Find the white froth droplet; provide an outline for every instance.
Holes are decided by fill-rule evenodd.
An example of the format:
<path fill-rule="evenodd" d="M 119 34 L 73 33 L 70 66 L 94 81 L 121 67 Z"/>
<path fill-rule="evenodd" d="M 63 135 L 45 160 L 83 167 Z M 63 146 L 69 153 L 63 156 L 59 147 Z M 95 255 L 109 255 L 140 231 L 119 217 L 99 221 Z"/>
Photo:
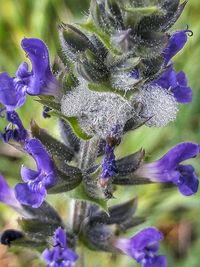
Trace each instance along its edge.
<path fill-rule="evenodd" d="M 146 119 L 146 123 L 145 124 L 150 127 L 161 127 L 165 126 L 170 122 L 175 120 L 177 115 L 178 109 L 178 104 L 175 99 L 173 95 L 168 91 L 159 86 L 149 85 L 145 85 L 141 90 L 134 98 L 134 102 L 139 103 L 140 103 L 141 109 L 138 115 L 143 121 Z"/>

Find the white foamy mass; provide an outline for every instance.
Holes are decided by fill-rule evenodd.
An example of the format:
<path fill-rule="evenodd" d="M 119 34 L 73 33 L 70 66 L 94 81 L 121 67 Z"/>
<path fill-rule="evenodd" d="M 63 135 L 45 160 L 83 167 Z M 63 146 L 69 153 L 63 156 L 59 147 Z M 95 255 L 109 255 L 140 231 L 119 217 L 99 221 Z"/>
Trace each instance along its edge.
<path fill-rule="evenodd" d="M 96 134 L 104 138 L 111 133 L 112 128 L 118 125 L 123 127 L 127 120 L 133 116 L 133 109 L 126 100 L 118 95 L 111 93 L 100 93 L 92 91 L 87 88 L 87 83 L 83 81 L 79 86 L 72 91 L 68 93 L 62 98 L 61 105 L 61 110 L 63 114 L 70 117 L 74 116 L 78 117 L 80 124 L 82 128 L 87 134 L 91 135 Z"/>
<path fill-rule="evenodd" d="M 134 100 L 136 103 L 140 103 L 142 107 L 139 114 L 140 118 L 144 120 L 146 118 L 147 120 L 145 124 L 150 127 L 161 127 L 165 126 L 170 122 L 175 120 L 177 115 L 178 109 L 178 104 L 175 99 L 173 95 L 168 91 L 159 86 L 155 85 L 147 85 L 143 87 L 139 93 L 135 95 Z"/>

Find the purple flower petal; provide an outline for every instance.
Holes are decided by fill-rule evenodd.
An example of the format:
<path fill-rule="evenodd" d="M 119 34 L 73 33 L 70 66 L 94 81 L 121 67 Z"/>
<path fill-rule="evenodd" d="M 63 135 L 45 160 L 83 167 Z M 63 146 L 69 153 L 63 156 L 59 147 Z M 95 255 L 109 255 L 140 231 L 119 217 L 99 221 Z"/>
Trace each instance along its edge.
<path fill-rule="evenodd" d="M 155 228 L 151 227 L 152 228 L 148 228 L 144 229 L 138 233 L 132 238 L 131 239 L 131 246 L 133 250 L 142 250 L 146 247 L 148 247 L 150 246 L 152 251 L 157 253 L 159 245 L 159 241 L 163 239 L 163 234 Z"/>
<path fill-rule="evenodd" d="M 37 178 L 36 177 L 40 174 L 40 172 L 32 170 L 24 166 L 22 166 L 21 169 L 21 175 L 22 179 L 24 182 L 28 182 L 33 180 Z"/>
<path fill-rule="evenodd" d="M 170 91 L 172 91 L 174 96 L 175 96 L 177 102 L 180 103 L 184 104 L 191 103 L 192 101 L 192 89 L 190 87 L 182 86 L 178 86 L 174 88 Z"/>
<path fill-rule="evenodd" d="M 133 258 L 143 266 L 149 267 L 152 266 L 156 267 L 158 263 L 162 263 L 164 265 L 160 265 L 160 267 L 165 267 L 166 260 L 161 256 L 157 256 L 156 254 L 159 248 L 159 243 L 163 238 L 163 234 L 155 228 L 149 227 L 151 228 L 145 228 L 130 239 L 118 238 L 115 244 L 115 246 L 129 256 Z"/>
<path fill-rule="evenodd" d="M 26 98 L 25 93 L 25 88 L 24 90 L 23 86 L 17 87 L 15 81 L 14 83 L 14 79 L 9 76 L 8 73 L 4 72 L 2 73 L 0 73 L 0 102 L 4 105 L 5 105 L 7 110 L 10 111 L 14 110 L 18 108 L 24 104 Z"/>
<path fill-rule="evenodd" d="M 58 92 L 58 83 L 56 79 L 53 75 L 50 68 L 49 55 L 48 50 L 44 42 L 39 39 L 33 38 L 24 38 L 21 43 L 21 45 L 23 49 L 27 54 L 32 64 L 32 69 L 27 91 L 30 95 L 56 95 Z"/>
<path fill-rule="evenodd" d="M 186 30 L 181 30 L 183 31 L 178 31 L 171 36 L 170 38 L 167 46 L 163 52 L 163 55 L 165 59 L 165 65 L 169 64 L 168 63 L 171 59 L 174 56 L 183 48 L 187 41 L 187 33 L 190 31 Z"/>
<path fill-rule="evenodd" d="M 63 252 L 63 257 L 64 259 L 69 261 L 74 262 L 78 259 L 78 255 L 72 250 L 68 248 L 68 249 Z"/>
<path fill-rule="evenodd" d="M 166 183 L 168 182 L 173 183 L 178 187 L 180 192 L 184 195 L 188 196 L 193 194 L 197 192 L 199 183 L 198 179 L 195 173 L 194 168 L 190 165 L 180 165 L 181 162 L 191 158 L 195 157 L 199 154 L 200 150 L 200 146 L 197 144 L 188 142 L 182 143 L 174 147 L 169 151 L 160 159 L 152 163 L 145 164 L 142 166 L 135 172 L 138 176 L 147 178 L 155 182 Z"/>
<path fill-rule="evenodd" d="M 64 247 L 66 247 L 67 242 L 66 235 L 65 231 L 60 227 L 58 228 L 57 228 L 54 234 L 54 240 L 55 240 L 54 244 L 55 246 L 59 244 L 59 246 Z"/>
<path fill-rule="evenodd" d="M 181 176 L 177 184 L 179 190 L 183 195 L 188 196 L 195 194 L 198 190 L 199 182 L 194 170 L 193 166 L 189 165 L 183 166 L 185 165 L 179 165 L 178 169 L 181 174 Z"/>
<path fill-rule="evenodd" d="M 23 79 L 26 77 L 29 78 L 27 77 L 31 76 L 31 74 L 28 70 L 28 64 L 26 62 L 22 62 L 19 66 L 16 73 L 16 77 Z"/>
<path fill-rule="evenodd" d="M 162 87 L 163 88 L 168 89 L 173 88 L 177 86 L 177 76 L 175 71 L 174 71 L 172 66 L 171 66 L 161 75 L 162 76 L 153 82 L 154 83 Z"/>
<path fill-rule="evenodd" d="M 196 157 L 197 155 L 200 151 L 200 146 L 197 144 L 196 144 L 189 142 L 184 142 L 186 143 L 181 143 L 171 149 L 159 160 L 157 162 L 161 169 L 165 170 L 166 169 L 172 169 L 176 168 L 177 164 L 188 159 Z"/>
<path fill-rule="evenodd" d="M 29 186 L 25 183 L 20 183 L 15 186 L 15 195 L 17 199 L 21 204 L 26 205 L 33 206 L 31 207 L 36 208 L 40 207 L 46 196 L 46 192 L 45 188 L 41 188 L 43 189 L 39 191 L 39 190 L 36 191 L 30 190 Z"/>
<path fill-rule="evenodd" d="M 183 86 L 187 86 L 188 82 L 185 74 L 183 71 L 180 71 L 177 75 L 176 77 L 177 79 L 178 84 Z"/>
<path fill-rule="evenodd" d="M 54 166 L 53 162 L 40 141 L 37 139 L 30 139 L 26 141 L 24 148 L 34 159 L 37 165 L 37 171 L 32 170 L 26 167 L 22 166 L 21 170 L 21 174 L 22 178 L 25 183 L 18 184 L 15 188 L 15 193 L 17 198 L 19 202 L 25 205 L 30 205 L 34 208 L 39 207 L 42 203 L 47 194 L 47 190 L 55 185 L 57 181 L 56 172 L 55 174 Z"/>
<path fill-rule="evenodd" d="M 167 260 L 166 256 L 155 256 L 152 260 L 148 261 L 146 261 L 143 265 L 142 263 L 142 267 L 167 267 Z"/>
<path fill-rule="evenodd" d="M 2 202 L 14 208 L 19 208 L 17 209 L 21 208 L 21 206 L 20 204 L 15 197 L 14 191 L 12 190 L 11 189 L 3 177 L 3 176 L 0 175 L 0 202 Z"/>
<path fill-rule="evenodd" d="M 25 142 L 25 141 L 28 136 L 27 130 L 25 129 L 17 112 L 13 111 L 8 111 L 7 110 L 6 115 L 7 120 L 15 126 L 15 129 L 10 131 L 13 131 L 13 135 L 9 138 L 11 138 L 18 142 Z"/>
<path fill-rule="evenodd" d="M 29 139 L 25 145 L 25 150 L 35 159 L 37 166 L 38 170 L 42 170 L 47 173 L 51 172 L 54 168 L 53 163 L 51 159 L 40 141 L 37 139 Z"/>
<path fill-rule="evenodd" d="M 185 72 L 179 72 L 177 75 L 172 66 L 170 66 L 161 76 L 161 77 L 154 81 L 153 84 L 156 84 L 162 87 L 163 88 L 171 91 L 176 99 L 177 102 L 179 103 L 186 104 L 191 102 L 192 100 L 192 92 L 191 88 L 187 86 L 187 79 L 184 73 Z"/>
<path fill-rule="evenodd" d="M 67 240 L 65 231 L 60 227 L 55 231 L 54 238 L 54 246 L 52 250 L 45 249 L 42 255 L 44 260 L 50 265 L 46 265 L 48 266 L 61 267 L 72 267 L 72 264 L 78 259 L 78 255 L 67 246 Z"/>

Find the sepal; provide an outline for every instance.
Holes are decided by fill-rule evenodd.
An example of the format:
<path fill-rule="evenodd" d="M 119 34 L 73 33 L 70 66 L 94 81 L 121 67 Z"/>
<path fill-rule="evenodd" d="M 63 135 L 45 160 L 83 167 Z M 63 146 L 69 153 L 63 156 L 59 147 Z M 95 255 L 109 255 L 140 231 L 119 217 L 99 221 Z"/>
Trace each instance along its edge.
<path fill-rule="evenodd" d="M 70 191 L 78 187 L 82 180 L 82 174 L 81 170 L 75 167 L 67 165 L 66 163 L 58 162 L 56 163 L 57 171 L 56 169 L 57 177 L 57 181 L 56 185 L 48 190 L 48 193 L 51 194 L 56 194 Z"/>
<path fill-rule="evenodd" d="M 27 217 L 24 216 L 22 217 L 35 219 L 42 221 L 47 222 L 47 221 L 51 223 L 51 222 L 56 223 L 62 225 L 62 221 L 59 215 L 55 209 L 49 204 L 45 201 L 44 201 L 40 207 L 36 209 L 31 207 L 31 206 L 26 205 L 22 205 L 23 208 L 26 213 L 30 215 Z"/>
<path fill-rule="evenodd" d="M 136 210 L 137 204 L 137 199 L 133 199 L 125 203 L 110 207 L 107 213 L 95 209 L 90 215 L 87 220 L 84 224 L 82 228 L 83 241 L 90 249 L 103 251 L 117 254 L 120 252 L 113 246 L 113 242 L 116 236 L 125 231 L 130 227 L 135 226 L 144 222 L 144 218 L 134 217 L 133 216 Z"/>
<path fill-rule="evenodd" d="M 90 82 L 98 83 L 103 81 L 107 79 L 109 74 L 107 67 L 106 67 L 101 59 L 93 52 L 89 50 L 86 50 L 85 52 L 80 55 L 76 64 L 76 68 L 78 73 L 86 80 Z"/>
<path fill-rule="evenodd" d="M 64 52 L 71 61 L 71 59 L 75 61 L 76 61 L 77 57 L 77 54 L 81 53 L 89 49 L 95 53 L 96 52 L 95 48 L 85 34 L 84 34 L 78 29 L 74 26 L 67 24 L 61 23 L 58 28 L 60 36 L 62 47 Z"/>
<path fill-rule="evenodd" d="M 32 136 L 40 140 L 47 150 L 47 151 L 54 159 L 55 160 L 57 159 L 61 161 L 70 161 L 73 159 L 74 155 L 73 151 L 68 147 L 50 135 L 48 133 L 46 130 L 39 127 L 33 119 L 31 122 L 31 130 Z"/>
<path fill-rule="evenodd" d="M 187 2 L 188 1 L 184 1 L 183 3 L 179 5 L 180 1 L 181 0 L 164 0 L 166 1 L 162 1 L 161 8 L 164 12 L 164 14 L 162 15 L 148 16 L 143 18 L 138 25 L 138 29 L 142 31 L 148 31 L 152 30 L 161 31 L 163 32 L 168 30 L 173 26 L 180 16 Z"/>
<path fill-rule="evenodd" d="M 80 147 L 81 140 L 75 135 L 70 126 L 64 119 L 59 119 L 60 133 L 64 143 L 73 150 L 74 153 L 77 153 L 79 151 Z"/>
<path fill-rule="evenodd" d="M 82 182 L 77 188 L 70 193 L 71 198 L 79 200 L 83 200 L 88 202 L 88 203 L 97 205 L 98 206 L 103 210 L 106 212 L 108 212 L 108 210 L 106 198 L 102 191 L 100 192 L 98 192 L 98 197 L 91 197 L 89 193 L 86 190 L 86 188 L 84 184 Z M 101 193 L 101 197 L 99 196 Z M 102 196 L 103 194 L 103 198 Z"/>
<path fill-rule="evenodd" d="M 140 166 L 144 158 L 145 154 L 144 150 L 142 149 L 137 152 L 133 154 L 118 160 L 116 162 L 118 172 L 117 173 L 112 179 L 112 183 L 114 184 L 121 185 L 137 185 L 153 183 L 150 180 L 150 179 L 139 177 L 133 173 L 140 167 Z"/>

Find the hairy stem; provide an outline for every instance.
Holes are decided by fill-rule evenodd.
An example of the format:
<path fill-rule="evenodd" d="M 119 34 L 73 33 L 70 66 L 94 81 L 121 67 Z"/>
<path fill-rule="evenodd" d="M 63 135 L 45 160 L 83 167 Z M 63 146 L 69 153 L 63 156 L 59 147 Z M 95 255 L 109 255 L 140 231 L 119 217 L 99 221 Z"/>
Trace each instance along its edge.
<path fill-rule="evenodd" d="M 84 170 L 93 165 L 96 159 L 99 145 L 99 138 L 94 138 L 89 141 L 84 142 L 82 145 L 81 150 L 79 164 L 79 168 L 83 169 Z M 86 201 L 74 200 L 72 200 L 71 210 L 72 212 L 72 217 L 71 224 L 73 231 L 75 234 L 79 234 L 80 230 L 81 230 L 81 226 L 84 220 L 87 216 L 88 209 L 88 205 Z M 79 261 L 78 265 L 79 267 L 83 267 L 85 266 L 84 259 L 83 251 L 82 250 L 81 258 Z"/>

